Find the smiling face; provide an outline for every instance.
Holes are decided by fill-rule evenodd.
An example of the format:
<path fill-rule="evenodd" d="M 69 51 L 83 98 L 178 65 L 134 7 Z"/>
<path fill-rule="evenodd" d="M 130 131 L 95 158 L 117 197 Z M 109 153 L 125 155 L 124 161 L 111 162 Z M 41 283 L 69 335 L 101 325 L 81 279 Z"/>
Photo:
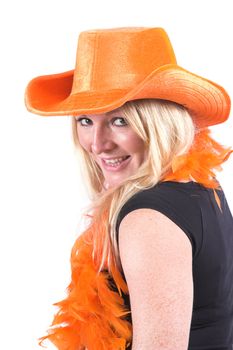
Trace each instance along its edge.
<path fill-rule="evenodd" d="M 145 159 L 146 155 L 144 143 L 142 139 L 141 139 L 127 122 L 120 111 L 120 108 L 111 112 L 100 114 L 96 114 L 82 115 L 75 117 L 77 124 L 77 132 L 80 145 L 89 153 L 90 157 L 94 159 L 101 169 L 105 180 L 104 185 L 107 188 L 120 184 L 125 179 L 129 176 L 134 174 Z"/>

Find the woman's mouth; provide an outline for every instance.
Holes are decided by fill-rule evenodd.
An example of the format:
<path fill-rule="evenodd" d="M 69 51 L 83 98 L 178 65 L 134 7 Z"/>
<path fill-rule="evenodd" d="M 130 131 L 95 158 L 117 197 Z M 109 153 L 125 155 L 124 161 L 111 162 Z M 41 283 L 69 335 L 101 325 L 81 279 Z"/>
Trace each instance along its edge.
<path fill-rule="evenodd" d="M 109 171 L 113 171 L 114 172 L 122 170 L 126 167 L 129 162 L 131 157 L 129 156 L 123 156 L 125 157 L 120 157 L 116 159 L 111 159 L 107 160 L 101 159 L 102 164 L 105 169 Z"/>

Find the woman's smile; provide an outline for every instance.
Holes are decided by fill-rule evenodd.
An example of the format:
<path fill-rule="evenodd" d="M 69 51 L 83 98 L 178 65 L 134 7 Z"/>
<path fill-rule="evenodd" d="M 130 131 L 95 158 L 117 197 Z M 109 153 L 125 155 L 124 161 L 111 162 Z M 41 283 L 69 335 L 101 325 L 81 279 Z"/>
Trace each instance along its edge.
<path fill-rule="evenodd" d="M 120 171 L 126 168 L 126 167 L 130 161 L 131 156 L 126 156 L 124 157 L 119 157 L 115 159 L 111 159 L 111 157 L 109 160 L 101 159 L 102 163 L 102 166 L 108 171 L 114 171 L 112 172 Z"/>

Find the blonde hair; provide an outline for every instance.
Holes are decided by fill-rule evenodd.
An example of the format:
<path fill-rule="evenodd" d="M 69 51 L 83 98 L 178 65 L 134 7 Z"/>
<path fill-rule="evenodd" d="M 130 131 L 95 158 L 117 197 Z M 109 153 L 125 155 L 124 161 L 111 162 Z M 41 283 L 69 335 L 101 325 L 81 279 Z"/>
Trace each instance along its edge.
<path fill-rule="evenodd" d="M 119 269 L 121 265 L 116 237 L 116 221 L 120 210 L 127 200 L 139 191 L 153 187 L 170 171 L 174 157 L 187 153 L 193 143 L 196 128 L 190 115 L 184 107 L 173 102 L 169 101 L 150 99 L 143 99 L 126 102 L 120 109 L 121 114 L 137 134 L 144 142 L 148 156 L 144 163 L 138 168 L 137 172 L 133 174 L 118 186 L 105 191 L 103 191 L 104 178 L 101 170 L 98 165 L 81 146 L 78 139 L 76 120 L 72 116 L 72 132 L 74 144 L 77 150 L 83 176 L 85 178 L 89 193 L 92 202 L 87 210 L 95 213 L 91 223 L 98 222 L 104 212 L 108 211 L 108 218 L 105 224 L 105 228 L 108 234 L 104 236 L 103 241 L 97 240 L 94 243 L 93 257 L 96 251 L 102 251 L 101 259 L 99 262 L 99 272 L 103 267 L 106 260 L 108 268 L 114 258 Z"/>

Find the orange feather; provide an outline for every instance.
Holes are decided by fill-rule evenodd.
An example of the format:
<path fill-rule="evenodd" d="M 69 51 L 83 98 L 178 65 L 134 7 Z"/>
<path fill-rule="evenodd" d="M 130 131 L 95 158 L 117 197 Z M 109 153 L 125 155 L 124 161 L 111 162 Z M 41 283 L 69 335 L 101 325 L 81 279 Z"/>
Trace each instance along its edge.
<path fill-rule="evenodd" d="M 120 293 L 112 290 L 109 284 L 108 277 L 108 272 L 104 271 L 98 272 L 97 266 L 92 257 L 93 245 L 92 238 L 95 233 L 92 226 L 76 240 L 71 253 L 72 278 L 71 282 L 67 288 L 67 298 L 53 305 L 60 307 L 55 317 L 47 335 L 39 339 L 39 345 L 43 346 L 45 339 L 49 339 L 59 350 L 82 350 L 86 348 L 89 350 L 111 350 L 115 349 L 124 350 L 130 345 L 132 336 L 132 324 L 123 317 L 130 312 L 124 304 L 124 300 Z M 128 288 L 119 271 L 112 265 L 113 277 L 116 283 L 118 290 L 128 294 Z M 103 232 L 100 227 L 97 233 Z"/>

